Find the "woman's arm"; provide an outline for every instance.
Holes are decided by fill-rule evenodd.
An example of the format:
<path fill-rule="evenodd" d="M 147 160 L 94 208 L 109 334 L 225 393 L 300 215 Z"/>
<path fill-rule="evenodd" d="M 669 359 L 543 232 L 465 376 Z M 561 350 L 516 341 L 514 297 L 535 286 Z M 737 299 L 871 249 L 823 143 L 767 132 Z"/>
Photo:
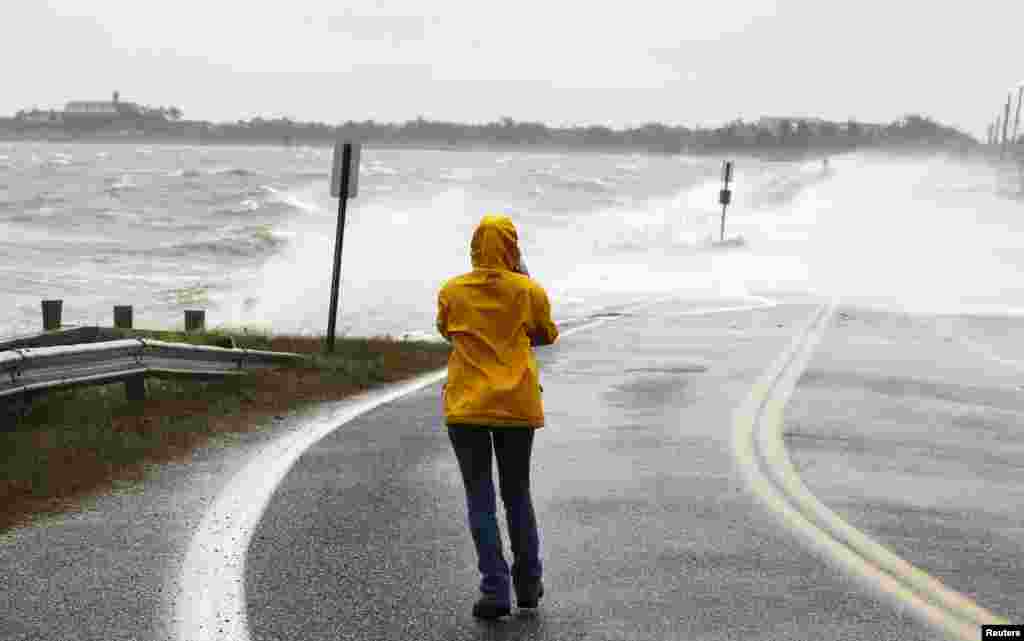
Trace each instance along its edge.
<path fill-rule="evenodd" d="M 550 302 L 544 289 L 538 285 L 534 284 L 530 295 L 532 307 L 531 315 L 534 325 L 528 333 L 532 346 L 552 345 L 559 336 L 558 328 L 551 318 Z"/>

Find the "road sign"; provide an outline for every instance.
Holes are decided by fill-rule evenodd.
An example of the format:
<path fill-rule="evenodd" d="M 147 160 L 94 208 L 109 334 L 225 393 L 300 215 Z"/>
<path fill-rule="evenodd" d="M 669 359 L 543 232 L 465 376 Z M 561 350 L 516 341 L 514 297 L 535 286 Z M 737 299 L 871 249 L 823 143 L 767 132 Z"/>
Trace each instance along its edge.
<path fill-rule="evenodd" d="M 343 173 L 347 174 L 347 197 L 351 198 L 356 197 L 357 193 L 361 144 L 338 141 L 334 147 L 330 193 L 331 197 L 340 197 Z M 346 145 L 350 147 L 349 161 L 345 168 L 345 160 L 344 149 Z"/>
<path fill-rule="evenodd" d="M 719 193 L 719 202 L 722 206 L 722 210 L 720 234 L 720 242 L 724 242 L 724 233 L 726 212 L 727 208 L 731 201 L 731 192 L 729 188 L 729 184 L 732 178 L 733 168 L 733 161 L 726 161 L 723 166 L 723 187 Z"/>
<path fill-rule="evenodd" d="M 326 349 L 328 353 L 333 353 L 335 341 L 335 331 L 339 292 L 341 258 L 342 254 L 347 199 L 356 196 L 360 149 L 360 144 L 340 141 L 335 144 L 331 180 L 331 196 L 339 198 L 338 211 L 337 231 L 331 288 L 331 292 Z"/>

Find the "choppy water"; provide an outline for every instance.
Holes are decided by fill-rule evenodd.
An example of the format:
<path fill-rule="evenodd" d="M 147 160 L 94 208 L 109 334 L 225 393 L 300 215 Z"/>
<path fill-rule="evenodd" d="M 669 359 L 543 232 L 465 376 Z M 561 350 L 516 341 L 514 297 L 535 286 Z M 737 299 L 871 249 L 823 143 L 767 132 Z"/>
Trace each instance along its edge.
<path fill-rule="evenodd" d="M 1001 194 L 1006 179 L 990 168 L 943 159 L 901 160 L 853 155 L 833 159 L 828 177 L 817 163 L 770 163 L 738 158 L 726 236 L 742 236 L 746 246 L 723 251 L 709 245 L 718 236 L 720 160 L 659 156 L 364 149 L 359 197 L 349 202 L 342 266 L 339 330 L 354 335 L 436 335 L 433 328 L 437 288 L 449 277 L 469 270 L 469 237 L 483 213 L 507 212 L 517 224 L 530 270 L 551 294 L 555 318 L 567 318 L 669 291 L 702 300 L 784 290 L 835 294 L 863 303 L 919 311 L 1015 312 L 1024 307 L 1024 205 Z M 338 202 L 327 197 L 328 149 L 0 143 L 0 336 L 39 330 L 42 299 L 64 299 L 64 324 L 111 324 L 113 305 L 133 304 L 136 327 L 181 327 L 184 309 L 207 309 L 207 325 L 252 326 L 279 332 L 325 332 Z"/>

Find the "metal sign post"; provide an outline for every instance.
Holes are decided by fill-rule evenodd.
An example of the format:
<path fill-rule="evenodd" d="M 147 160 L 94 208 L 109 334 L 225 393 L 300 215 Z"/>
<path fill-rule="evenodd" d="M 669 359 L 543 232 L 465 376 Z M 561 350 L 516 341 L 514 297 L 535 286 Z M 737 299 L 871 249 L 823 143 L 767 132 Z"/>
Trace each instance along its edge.
<path fill-rule="evenodd" d="M 331 196 L 339 198 L 337 230 L 331 291 L 326 353 L 334 353 L 336 318 L 337 314 L 341 260 L 347 199 L 356 196 L 358 180 L 358 167 L 360 152 L 360 144 L 339 142 L 335 144 L 331 180 Z"/>
<path fill-rule="evenodd" d="M 724 186 L 720 193 L 719 202 L 722 206 L 722 211 L 720 235 L 720 242 L 724 242 L 724 229 L 727 206 L 731 203 L 731 193 L 729 186 L 732 177 L 733 161 L 726 161 L 723 168 L 723 178 Z"/>

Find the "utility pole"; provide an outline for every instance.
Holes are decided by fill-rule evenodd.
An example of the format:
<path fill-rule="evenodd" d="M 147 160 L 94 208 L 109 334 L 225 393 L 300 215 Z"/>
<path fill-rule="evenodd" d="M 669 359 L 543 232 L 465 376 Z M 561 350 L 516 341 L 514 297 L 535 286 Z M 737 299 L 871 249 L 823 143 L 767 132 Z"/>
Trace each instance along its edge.
<path fill-rule="evenodd" d="M 1005 108 L 1003 122 L 1003 128 L 1001 152 L 1001 156 L 1002 158 L 1005 154 L 1006 147 L 1008 140 L 1010 113 L 1012 97 L 1008 94 Z"/>
<path fill-rule="evenodd" d="M 1015 120 L 1013 142 L 1017 143 L 1019 136 L 1019 131 L 1021 116 L 1021 104 L 1024 99 L 1024 83 L 1018 88 L 1018 101 Z"/>

